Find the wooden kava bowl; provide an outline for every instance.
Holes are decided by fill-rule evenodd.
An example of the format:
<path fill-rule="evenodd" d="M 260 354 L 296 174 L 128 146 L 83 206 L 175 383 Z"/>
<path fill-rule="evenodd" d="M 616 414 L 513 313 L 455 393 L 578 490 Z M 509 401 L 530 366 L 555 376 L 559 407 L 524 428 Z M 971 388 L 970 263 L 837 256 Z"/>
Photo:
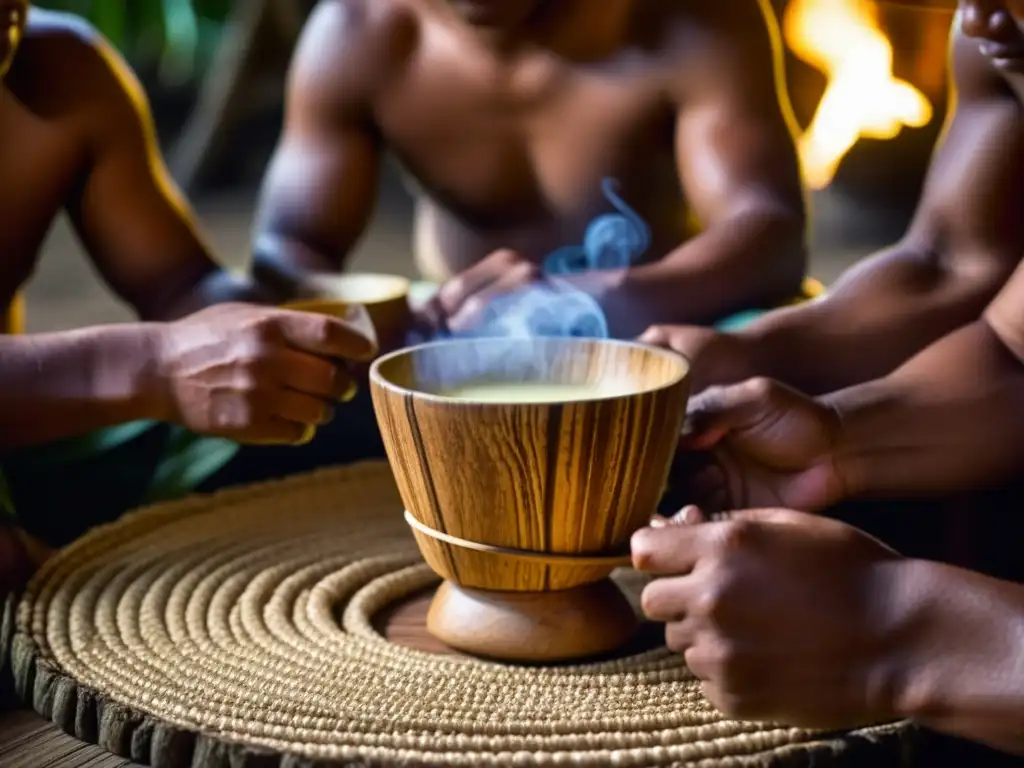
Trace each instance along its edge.
<path fill-rule="evenodd" d="M 629 536 L 651 519 L 664 486 L 683 421 L 689 385 L 689 363 L 679 354 L 631 342 L 572 338 L 469 339 L 429 343 L 385 355 L 372 365 L 370 379 L 375 411 L 410 524 L 425 560 L 445 581 L 431 604 L 427 629 L 447 644 L 470 653 L 510 661 L 562 661 L 611 652 L 629 639 L 637 625 L 634 611 L 608 577 L 616 567 L 627 565 Z"/>

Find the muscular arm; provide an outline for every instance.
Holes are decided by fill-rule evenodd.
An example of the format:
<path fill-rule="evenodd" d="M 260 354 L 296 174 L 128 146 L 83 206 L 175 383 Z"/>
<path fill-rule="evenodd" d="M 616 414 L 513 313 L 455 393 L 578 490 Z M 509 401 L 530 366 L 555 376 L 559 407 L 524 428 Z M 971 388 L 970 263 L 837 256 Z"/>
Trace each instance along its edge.
<path fill-rule="evenodd" d="M 1024 587 L 933 562 L 899 561 L 886 567 L 894 570 L 893 587 L 887 596 L 890 612 L 896 615 L 894 638 L 901 646 L 906 667 L 898 675 L 895 716 L 913 720 L 929 728 L 993 746 L 1012 753 L 1024 754 L 1024 733 L 1020 726 L 1024 713 L 1024 671 L 1020 664 L 1020 650 L 1024 643 Z"/>
<path fill-rule="evenodd" d="M 934 343 L 887 377 L 822 397 L 843 416 L 837 466 L 851 495 L 889 496 L 916 492 L 933 494 L 987 486 L 1017 475 L 1024 466 L 1024 309 L 1024 267 L 1023 263 L 983 317 Z"/>
<path fill-rule="evenodd" d="M 65 24 L 61 42 L 66 66 L 74 69 L 73 81 L 76 121 L 87 153 L 84 170 L 66 206 L 79 236 L 107 284 L 145 320 L 174 319 L 215 302 L 258 298 L 245 280 L 226 274 L 212 258 L 196 227 L 194 216 L 167 173 L 156 140 L 150 112 L 143 92 L 130 70 L 109 45 L 85 27 L 71 22 L 47 22 L 46 14 L 42 23 Z"/>
<path fill-rule="evenodd" d="M 6 452 L 84 434 L 95 429 L 138 419 L 159 418 L 164 410 L 154 384 L 155 372 L 152 368 L 152 336 L 146 324 L 105 326 L 58 333 L 0 337 L 0 456 Z"/>
<path fill-rule="evenodd" d="M 321 2 L 307 24 L 292 64 L 286 100 L 284 133 L 264 179 L 258 213 L 253 268 L 257 280 L 283 295 L 294 293 L 308 273 L 339 270 L 351 248 L 365 230 L 375 205 L 381 151 L 378 137 L 374 129 L 368 95 L 373 67 L 379 70 L 384 52 L 368 41 L 368 3 L 338 0 Z"/>
<path fill-rule="evenodd" d="M 805 208 L 786 95 L 784 91 L 778 30 L 759 3 L 721 4 L 701 3 L 713 34 L 691 54 L 701 60 L 699 79 L 690 66 L 673 94 L 680 104 L 676 130 L 676 149 L 682 185 L 704 231 L 656 263 L 631 270 L 623 288 L 632 305 L 650 307 L 648 317 L 636 317 L 637 332 L 652 322 L 710 322 L 744 308 L 767 305 L 797 295 L 805 269 Z"/>
<path fill-rule="evenodd" d="M 954 116 L 933 161 L 919 208 L 908 234 L 900 243 L 853 267 L 837 282 L 826 299 L 796 308 L 774 312 L 741 333 L 756 360 L 757 371 L 812 393 L 826 392 L 884 375 L 930 343 L 978 317 L 1014 269 L 1024 251 L 1024 220 L 1018 215 L 1024 204 L 1024 118 L 1020 105 L 988 67 L 972 43 L 954 41 L 954 70 L 958 91 Z"/>

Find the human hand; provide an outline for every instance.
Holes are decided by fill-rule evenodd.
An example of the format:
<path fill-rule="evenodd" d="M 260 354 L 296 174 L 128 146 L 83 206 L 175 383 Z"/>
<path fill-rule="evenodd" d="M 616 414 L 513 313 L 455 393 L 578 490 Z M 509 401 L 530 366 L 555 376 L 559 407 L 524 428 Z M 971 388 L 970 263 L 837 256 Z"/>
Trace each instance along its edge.
<path fill-rule="evenodd" d="M 760 509 L 738 512 L 721 522 L 698 522 L 702 514 L 694 508 L 684 511 L 688 521 L 642 529 L 632 539 L 633 564 L 640 571 L 658 576 L 642 591 L 642 610 L 649 619 L 666 623 L 666 644 L 681 654 L 713 704 L 729 717 L 817 728 L 844 728 L 895 719 L 895 690 L 907 660 L 893 640 L 902 635 L 894 625 L 902 620 L 892 601 L 897 591 L 897 566 L 907 561 L 859 530 L 830 519 L 782 509 Z"/>
<path fill-rule="evenodd" d="M 684 325 L 654 325 L 637 338 L 642 343 L 673 350 L 685 356 L 691 362 L 691 391 L 699 393 L 709 386 L 735 383 L 749 378 L 757 374 L 753 351 L 746 338 L 733 334 L 723 333 L 707 327 Z"/>
<path fill-rule="evenodd" d="M 681 439 L 673 475 L 673 485 L 684 486 L 689 499 L 711 510 L 780 506 L 808 511 L 822 510 L 846 498 L 846 486 L 835 458 L 840 428 L 838 413 L 813 399 L 770 379 L 755 378 L 734 386 L 709 388 L 689 401 L 686 431 Z"/>
<path fill-rule="evenodd" d="M 447 281 L 430 301 L 416 312 L 417 333 L 432 336 L 440 332 L 465 332 L 479 322 L 488 306 L 496 299 L 514 293 L 544 279 L 540 266 L 527 260 L 514 251 L 505 249 L 494 252 L 476 264 Z"/>
<path fill-rule="evenodd" d="M 346 319 L 317 314 L 226 303 L 196 313 L 176 322 L 157 326 L 155 348 L 157 373 L 167 421 L 177 422 L 198 433 L 226 437 L 245 443 L 303 443 L 312 440 L 316 427 L 330 420 L 334 403 L 354 395 L 355 382 L 345 366 L 344 360 L 366 361 L 374 357 L 376 343 L 372 325 L 364 308 L 353 305 Z"/>

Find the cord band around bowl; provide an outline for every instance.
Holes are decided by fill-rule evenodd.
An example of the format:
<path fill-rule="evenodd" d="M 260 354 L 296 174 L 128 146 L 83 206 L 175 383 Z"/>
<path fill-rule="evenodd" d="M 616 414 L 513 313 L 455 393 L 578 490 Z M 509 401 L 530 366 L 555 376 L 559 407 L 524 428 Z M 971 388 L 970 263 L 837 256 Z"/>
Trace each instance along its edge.
<path fill-rule="evenodd" d="M 632 562 L 629 552 L 605 555 L 595 554 L 586 554 L 550 553 L 502 547 L 468 540 L 456 537 L 429 527 L 414 517 L 407 509 L 403 514 L 410 527 L 425 535 L 453 546 L 514 559 L 525 560 L 543 564 L 606 567 L 630 567 Z"/>

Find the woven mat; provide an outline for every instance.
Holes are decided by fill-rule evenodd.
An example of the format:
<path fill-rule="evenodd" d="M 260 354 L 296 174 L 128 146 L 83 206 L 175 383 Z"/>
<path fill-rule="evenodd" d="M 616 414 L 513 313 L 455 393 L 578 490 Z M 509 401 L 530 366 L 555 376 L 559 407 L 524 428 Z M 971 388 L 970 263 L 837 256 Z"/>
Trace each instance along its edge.
<path fill-rule="evenodd" d="M 835 764 L 866 753 L 868 766 L 899 765 L 909 730 L 897 724 L 840 736 L 728 721 L 711 708 L 677 656 L 662 648 L 620 660 L 567 667 L 518 667 L 409 649 L 387 641 L 370 623 L 377 612 L 438 582 L 420 558 L 402 516 L 402 507 L 386 465 L 373 463 L 335 469 L 299 478 L 148 508 L 92 533 L 59 554 L 37 574 L 18 605 L 11 649 L 16 685 L 37 710 L 69 732 L 133 760 L 171 768 L 336 765 L 681 765 L 718 766 Z"/>

